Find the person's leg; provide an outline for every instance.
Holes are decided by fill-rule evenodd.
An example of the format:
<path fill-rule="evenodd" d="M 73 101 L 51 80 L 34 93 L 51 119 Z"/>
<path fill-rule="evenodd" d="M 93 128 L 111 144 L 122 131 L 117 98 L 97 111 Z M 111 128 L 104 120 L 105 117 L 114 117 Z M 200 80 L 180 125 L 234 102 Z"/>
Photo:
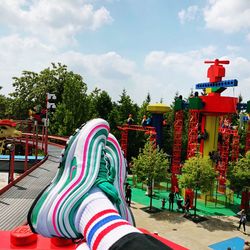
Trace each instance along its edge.
<path fill-rule="evenodd" d="M 240 230 L 242 222 L 240 220 L 239 223 L 238 229 Z"/>
<path fill-rule="evenodd" d="M 117 139 L 109 133 L 109 127 L 107 122 L 102 119 L 95 119 L 88 122 L 83 126 L 70 138 L 64 151 L 62 157 L 57 174 L 51 183 L 34 202 L 28 214 L 28 222 L 33 232 L 39 233 L 46 237 L 53 237 L 78 238 L 82 236 L 77 232 L 76 227 L 75 215 L 78 211 L 81 204 L 86 198 L 92 187 L 98 187 L 103 191 L 116 207 L 122 217 L 133 224 L 133 217 L 125 202 L 123 185 L 125 180 L 125 161 Z"/>
<path fill-rule="evenodd" d="M 131 225 L 125 220 L 121 218 L 113 205 L 102 191 L 98 188 L 94 188 L 86 199 L 82 204 L 79 210 L 82 211 L 80 222 L 78 229 L 82 234 L 86 240 L 89 249 L 94 250 L 136 250 L 141 247 L 145 250 L 149 250 L 153 249 L 158 250 L 169 250 L 172 249 L 157 240 L 151 236 L 145 235 L 137 229 Z M 81 245 L 76 250 L 83 250 Z M 77 218 L 79 215 L 77 213 Z"/>
<path fill-rule="evenodd" d="M 82 238 L 86 239 L 88 247 L 92 250 L 131 249 L 137 249 L 145 241 L 145 250 L 153 249 L 157 250 L 170 249 L 170 248 L 157 240 L 141 233 L 138 229 L 133 226 L 134 222 L 132 214 L 125 201 L 123 186 L 125 178 L 124 171 L 125 167 L 123 155 L 118 142 L 112 136 L 108 135 L 109 130 L 108 123 L 101 119 L 94 119 L 78 130 L 75 134 L 69 141 L 66 149 L 62 156 L 62 160 L 59 167 L 58 173 L 49 186 L 45 189 L 34 203 L 29 212 L 28 221 L 32 231 L 43 235 L 46 237 L 56 237 L 76 239 Z M 126 249 L 121 246 L 128 246 Z M 133 238 L 138 239 L 133 242 Z"/>
<path fill-rule="evenodd" d="M 185 208 L 183 205 L 181 207 L 182 209 L 183 214 L 185 212 Z"/>
<path fill-rule="evenodd" d="M 245 222 L 241 223 L 243 224 L 244 233 L 246 231 L 245 226 Z"/>
<path fill-rule="evenodd" d="M 132 233 L 142 233 L 134 227 L 127 221 L 122 218 L 111 202 L 103 192 L 98 188 L 93 188 L 89 193 L 87 198 L 83 202 L 80 206 L 77 214 L 76 215 L 76 220 L 79 221 L 78 231 L 82 234 L 86 241 L 90 249 L 108 249 L 117 241 L 126 235 Z"/>

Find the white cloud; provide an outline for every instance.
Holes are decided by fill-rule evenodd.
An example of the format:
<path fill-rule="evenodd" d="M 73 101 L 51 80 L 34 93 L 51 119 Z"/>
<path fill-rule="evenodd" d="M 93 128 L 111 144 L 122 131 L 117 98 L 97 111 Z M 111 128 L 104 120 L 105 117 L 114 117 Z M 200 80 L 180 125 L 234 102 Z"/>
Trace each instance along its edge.
<path fill-rule="evenodd" d="M 84 77 L 84 80 L 88 85 L 89 92 L 90 91 L 97 87 L 107 91 L 116 101 L 124 88 L 129 89 L 133 91 L 131 83 L 133 83 L 133 77 L 136 71 L 136 63 L 128 59 L 124 58 L 115 52 L 108 52 L 104 54 L 83 54 L 75 51 L 71 51 L 58 56 L 58 60 L 64 63 L 74 70 L 79 73 Z"/>
<path fill-rule="evenodd" d="M 145 56 L 145 61 L 144 65 L 139 65 L 128 58 L 122 56 L 118 53 L 113 51 L 101 54 L 86 54 L 74 51 L 60 53 L 54 46 L 46 46 L 37 39 L 33 38 L 23 38 L 17 35 L 13 35 L 8 37 L 0 39 L 0 47 L 5 49 L 0 50 L 0 66 L 1 70 L 0 79 L 0 86 L 4 86 L 0 93 L 6 94 L 14 90 L 11 87 L 13 76 L 20 76 L 23 70 L 29 70 L 39 72 L 50 65 L 51 62 L 59 62 L 68 65 L 69 69 L 82 75 L 84 80 L 87 84 L 90 92 L 96 87 L 107 91 L 115 102 L 118 100 L 121 93 L 124 88 L 136 103 L 141 104 L 149 91 L 152 98 L 152 102 L 159 102 L 161 98 L 169 105 L 172 101 L 177 91 L 185 97 L 189 95 L 191 88 L 195 89 L 195 84 L 208 81 L 206 76 L 208 65 L 203 63 L 205 59 L 214 59 L 217 53 L 217 48 L 211 46 L 197 50 L 190 51 L 183 53 L 171 53 L 164 51 L 152 51 Z M 250 99 L 249 85 L 250 73 L 249 74 L 250 60 L 243 57 L 238 57 L 225 55 L 223 56 L 231 61 L 230 65 L 226 65 L 226 79 L 231 79 L 235 78 L 239 80 L 239 87 L 233 89 L 229 87 L 226 93 L 237 96 L 241 92 L 245 101 Z"/>
<path fill-rule="evenodd" d="M 189 6 L 186 10 L 182 9 L 178 14 L 179 19 L 182 24 L 186 22 L 187 21 L 191 21 L 195 19 L 197 15 L 199 9 L 198 6 L 194 5 L 193 6 Z"/>
<path fill-rule="evenodd" d="M 228 66 L 224 66 L 226 67 L 226 79 L 237 79 L 238 81 L 238 86 L 234 88 L 228 88 L 225 92 L 226 95 L 238 97 L 240 93 L 243 97 L 243 101 L 245 102 L 249 100 L 250 100 L 250 94 L 249 90 L 250 84 L 250 72 L 249 74 L 250 63 L 249 59 L 243 57 L 235 56 L 231 57 L 227 56 L 225 56 L 226 59 L 230 58 L 230 63 Z"/>
<path fill-rule="evenodd" d="M 246 38 L 247 38 L 248 41 L 250 41 L 250 33 L 248 33 Z"/>
<path fill-rule="evenodd" d="M 102 7 L 98 9 L 94 9 L 93 5 L 89 4 L 85 4 L 84 0 L 71 1 L 65 0 L 56 1 L 46 0 L 35 1 L 21 0 L 10 0 L 6 1 L 0 1 L 0 20 L 1 24 L 11 28 L 14 32 L 25 33 L 25 32 L 34 35 L 43 41 L 52 42 L 59 46 L 71 42 L 75 42 L 74 37 L 79 31 L 86 30 L 95 30 L 104 25 L 111 23 L 113 20 L 109 12 L 106 8 Z"/>
<path fill-rule="evenodd" d="M 13 91 L 12 82 L 12 77 L 16 76 L 20 76 L 23 70 L 39 71 L 43 69 L 48 66 L 51 61 L 55 58 L 56 52 L 55 47 L 45 45 L 35 38 L 22 38 L 18 35 L 15 34 L 7 37 L 0 38 L 0 48 L 5 48 L 0 50 L 0 66 L 1 70 L 0 79 L 0 85 L 4 88 L 1 90 L 3 94 L 7 94 Z"/>
<path fill-rule="evenodd" d="M 204 10 L 204 19 L 206 23 L 207 28 L 221 31 L 225 33 L 231 33 L 241 31 L 249 31 L 250 25 L 250 0 L 210 0 L 209 3 Z"/>
<path fill-rule="evenodd" d="M 96 75 L 96 77 L 107 79 L 122 79 L 122 78 L 126 79 L 130 77 L 133 73 L 135 69 L 135 63 L 127 59 L 122 58 L 120 55 L 115 52 L 110 52 L 103 54 L 89 54 L 85 55 L 78 52 L 70 51 L 72 52 L 67 52 L 60 56 L 62 60 L 69 63 L 73 66 L 80 67 L 88 72 L 92 75 Z"/>
<path fill-rule="evenodd" d="M 239 52 L 240 51 L 240 47 L 238 46 L 227 45 L 226 48 L 227 50 L 233 53 L 235 52 Z"/>
<path fill-rule="evenodd" d="M 157 70 L 164 72 L 164 70 L 182 74 L 183 71 L 185 74 L 191 76 L 195 78 L 200 78 L 200 72 L 196 70 L 197 64 L 201 64 L 205 59 L 210 58 L 215 56 L 216 48 L 212 46 L 207 47 L 200 50 L 195 50 L 182 53 L 169 53 L 162 51 L 155 51 L 151 52 L 146 56 L 145 61 L 145 67 L 150 70 Z"/>
<path fill-rule="evenodd" d="M 207 74 L 208 64 L 204 64 L 204 61 L 208 59 L 215 59 L 217 52 L 215 47 L 211 46 L 209 47 L 194 51 L 190 51 L 183 53 L 169 53 L 162 51 L 154 51 L 148 54 L 145 59 L 145 66 L 147 75 L 151 75 L 154 80 L 155 84 L 151 83 L 151 84 L 158 89 L 152 88 L 150 92 L 159 97 L 159 95 L 165 99 L 163 101 L 172 102 L 174 95 L 177 91 L 185 97 L 188 97 L 191 89 L 195 89 L 196 83 L 208 82 Z M 225 79 L 238 79 L 239 83 L 237 88 L 228 88 L 223 95 L 236 96 L 236 97 L 241 93 L 245 101 L 250 99 L 250 92 L 248 91 L 250 84 L 250 74 L 249 70 L 250 66 L 250 62 L 247 58 L 241 57 L 224 55 L 224 56 L 218 59 L 230 59 L 230 64 L 225 66 L 226 70 L 226 75 Z"/>

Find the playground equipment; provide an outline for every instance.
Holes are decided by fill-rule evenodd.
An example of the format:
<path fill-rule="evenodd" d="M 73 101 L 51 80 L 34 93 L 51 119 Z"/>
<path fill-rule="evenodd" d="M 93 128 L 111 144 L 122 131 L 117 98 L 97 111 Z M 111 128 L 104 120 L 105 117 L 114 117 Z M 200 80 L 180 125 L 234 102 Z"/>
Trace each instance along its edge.
<path fill-rule="evenodd" d="M 118 125 L 118 129 L 121 131 L 121 147 L 123 151 L 125 158 L 127 157 L 128 137 L 128 132 L 131 131 L 141 131 L 148 135 L 149 135 L 150 141 L 157 144 L 160 148 L 162 145 L 162 130 L 164 118 L 163 119 L 163 114 L 169 111 L 170 109 L 169 107 L 163 104 L 159 103 L 155 104 L 152 104 L 148 105 L 147 110 L 152 113 L 152 117 L 146 126 L 140 125 L 127 124 L 119 126 Z"/>
<path fill-rule="evenodd" d="M 221 80 L 225 75 L 225 69 L 223 64 L 229 64 L 229 60 L 221 61 L 215 58 L 215 61 L 205 61 L 205 63 L 212 64 L 207 71 L 208 82 L 196 84 L 196 89 L 201 89 L 206 92 L 200 97 L 196 91 L 195 95 L 190 97 L 187 103 L 183 101 L 181 97 L 176 99 L 174 108 L 175 112 L 174 133 L 174 144 L 172 164 L 172 175 L 181 174 L 181 148 L 183 124 L 183 110 L 188 107 L 189 111 L 188 138 L 187 154 L 187 158 L 193 157 L 198 152 L 205 156 L 210 156 L 219 173 L 219 183 L 225 185 L 226 175 L 230 152 L 231 154 L 231 161 L 235 161 L 238 159 L 239 151 L 239 137 L 237 128 L 233 127 L 231 123 L 231 115 L 236 114 L 240 111 L 245 110 L 248 114 L 250 111 L 250 100 L 246 104 L 238 103 L 238 98 L 225 96 L 221 96 L 221 93 L 228 87 L 236 87 L 238 83 L 237 79 L 229 80 Z M 249 123 L 246 144 L 247 149 L 249 146 L 250 135 L 249 130 Z M 176 185 L 176 178 L 174 178 L 172 185 Z"/>
<path fill-rule="evenodd" d="M 157 146 L 158 144 L 161 149 L 163 140 L 162 135 L 162 131 L 164 123 L 164 121 L 163 114 L 169 111 L 170 111 L 170 109 L 167 105 L 160 103 L 155 103 L 157 104 L 152 104 L 148 105 L 147 109 L 150 113 L 151 111 L 152 119 L 151 125 L 156 129 L 156 140 Z"/>
<path fill-rule="evenodd" d="M 130 125 L 124 124 L 126 125 L 118 126 L 118 128 L 121 132 L 121 147 L 125 158 L 127 157 L 128 139 L 128 132 L 131 131 L 140 131 L 144 132 L 144 133 L 149 135 L 150 141 L 155 142 L 156 134 L 155 128 L 150 126 L 143 126 L 145 127 L 138 125 Z"/>

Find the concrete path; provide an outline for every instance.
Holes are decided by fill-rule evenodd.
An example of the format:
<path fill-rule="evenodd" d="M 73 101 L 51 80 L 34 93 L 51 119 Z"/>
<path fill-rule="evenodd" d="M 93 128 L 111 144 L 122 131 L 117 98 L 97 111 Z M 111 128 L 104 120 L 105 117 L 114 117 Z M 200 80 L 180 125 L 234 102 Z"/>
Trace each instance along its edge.
<path fill-rule="evenodd" d="M 183 213 L 171 212 L 166 210 L 162 212 L 151 214 L 145 212 L 140 208 L 146 207 L 142 205 L 134 202 L 130 205 L 136 221 L 136 226 L 140 228 L 144 228 L 151 232 L 157 232 L 161 236 L 180 245 L 192 250 L 200 250 L 211 249 L 208 247 L 209 245 L 235 237 L 240 237 L 246 240 L 250 241 L 250 222 L 247 223 L 246 231 L 247 235 L 243 233 L 243 227 L 240 232 L 237 229 L 239 218 L 234 216 L 228 217 L 221 216 L 205 217 L 209 219 L 208 220 L 198 223 L 197 224 L 183 217 Z"/>
<path fill-rule="evenodd" d="M 48 151 L 49 149 L 49 157 L 47 161 L 40 166 L 25 177 L 23 179 L 0 196 L 0 230 L 11 230 L 16 227 L 23 224 L 27 221 L 27 215 L 30 208 L 32 204 L 35 199 L 39 194 L 51 181 L 54 177 L 57 171 L 59 164 L 59 157 L 61 152 L 60 148 L 50 145 Z"/>

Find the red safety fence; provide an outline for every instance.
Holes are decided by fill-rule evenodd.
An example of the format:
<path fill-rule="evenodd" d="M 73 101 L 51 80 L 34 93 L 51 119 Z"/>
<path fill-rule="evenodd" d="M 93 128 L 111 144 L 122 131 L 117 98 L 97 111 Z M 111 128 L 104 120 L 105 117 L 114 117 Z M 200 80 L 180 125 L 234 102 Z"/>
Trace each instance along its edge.
<path fill-rule="evenodd" d="M 53 144 L 59 147 L 64 148 L 68 139 L 69 138 L 50 135 L 48 135 L 43 128 L 40 131 L 43 133 L 39 134 L 37 132 L 27 133 L 22 133 L 22 137 L 18 138 L 11 138 L 6 140 L 7 142 L 12 144 L 13 146 L 12 150 L 8 150 L 6 155 L 1 155 L 0 160 L 2 163 L 0 167 L 2 172 L 8 172 L 8 180 L 6 184 L 0 190 L 0 194 L 4 193 L 8 189 L 22 179 L 31 172 L 42 164 L 47 159 L 48 155 L 48 144 Z M 21 152 L 18 152 L 18 147 L 22 149 Z M 15 173 L 19 173 L 18 177 L 15 177 Z"/>

